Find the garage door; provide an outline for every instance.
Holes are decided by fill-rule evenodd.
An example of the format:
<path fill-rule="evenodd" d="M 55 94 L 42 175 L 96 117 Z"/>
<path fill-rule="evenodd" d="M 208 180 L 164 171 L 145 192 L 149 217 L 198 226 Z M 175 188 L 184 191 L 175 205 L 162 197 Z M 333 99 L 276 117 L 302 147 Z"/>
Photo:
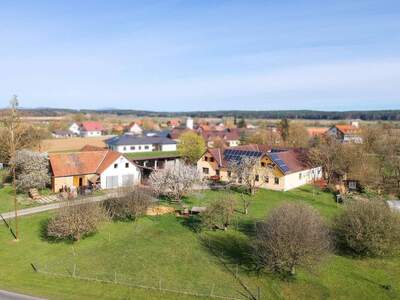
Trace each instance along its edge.
<path fill-rule="evenodd" d="M 123 186 L 132 186 L 134 182 L 134 175 L 123 175 L 122 178 L 122 182 Z"/>
<path fill-rule="evenodd" d="M 106 179 L 106 188 L 109 189 L 118 187 L 118 176 L 107 176 Z"/>

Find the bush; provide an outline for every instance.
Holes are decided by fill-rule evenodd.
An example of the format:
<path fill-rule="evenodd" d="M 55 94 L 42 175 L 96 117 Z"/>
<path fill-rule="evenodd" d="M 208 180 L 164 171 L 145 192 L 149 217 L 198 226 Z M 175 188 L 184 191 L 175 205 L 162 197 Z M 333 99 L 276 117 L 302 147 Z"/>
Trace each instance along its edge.
<path fill-rule="evenodd" d="M 341 250 L 345 250 L 357 255 L 364 256 L 382 256 L 389 255 L 397 251 L 400 245 L 400 214 L 396 212 L 391 211 L 389 207 L 382 201 L 360 200 L 353 200 L 346 203 L 343 213 L 336 217 L 334 223 L 334 231 L 337 245 Z"/>
<path fill-rule="evenodd" d="M 201 219 L 202 223 L 206 228 L 215 229 L 221 229 L 226 230 L 231 223 L 234 213 L 234 209 L 235 209 L 234 205 L 235 203 L 233 199 L 226 197 L 213 201 L 201 215 Z"/>
<path fill-rule="evenodd" d="M 285 203 L 272 211 L 265 221 L 257 223 L 256 228 L 256 238 L 254 246 L 256 261 L 259 269 L 266 268 L 274 272 L 287 276 L 294 275 L 296 266 L 312 267 L 329 250 L 330 242 L 328 231 L 321 217 L 312 207 L 302 204 Z"/>
<path fill-rule="evenodd" d="M 97 232 L 99 224 L 106 219 L 104 211 L 98 202 L 87 203 L 79 205 L 75 205 L 69 202 L 67 202 L 64 206 L 59 209 L 54 217 L 49 222 L 47 226 L 47 236 L 57 239 L 64 239 L 78 241 L 88 235 Z"/>
<path fill-rule="evenodd" d="M 134 188 L 136 189 L 122 190 L 120 196 L 106 200 L 102 203 L 109 216 L 114 220 L 134 220 L 140 216 L 146 213 L 147 208 L 149 207 L 152 201 L 152 198 L 149 192 L 141 188 Z"/>

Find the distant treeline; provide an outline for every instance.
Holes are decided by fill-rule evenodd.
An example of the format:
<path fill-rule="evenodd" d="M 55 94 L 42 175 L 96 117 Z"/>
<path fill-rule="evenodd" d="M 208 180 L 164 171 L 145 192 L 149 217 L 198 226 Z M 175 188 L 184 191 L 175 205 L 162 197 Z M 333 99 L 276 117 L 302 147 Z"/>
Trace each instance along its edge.
<path fill-rule="evenodd" d="M 250 119 L 254 118 L 265 119 L 280 119 L 284 118 L 293 119 L 326 120 L 352 119 L 371 120 L 386 120 L 391 121 L 400 120 L 400 110 L 388 110 L 366 111 L 324 111 L 302 110 L 261 111 L 243 111 L 237 110 L 215 111 L 203 111 L 181 112 L 161 112 L 138 110 L 106 109 L 98 110 L 78 110 L 68 109 L 39 108 L 35 109 L 21 109 L 24 115 L 39 116 L 57 116 L 69 113 L 113 114 L 118 115 L 134 115 L 140 117 L 146 116 L 153 117 L 180 117 L 187 116 L 205 118 L 213 118 L 232 117 Z"/>

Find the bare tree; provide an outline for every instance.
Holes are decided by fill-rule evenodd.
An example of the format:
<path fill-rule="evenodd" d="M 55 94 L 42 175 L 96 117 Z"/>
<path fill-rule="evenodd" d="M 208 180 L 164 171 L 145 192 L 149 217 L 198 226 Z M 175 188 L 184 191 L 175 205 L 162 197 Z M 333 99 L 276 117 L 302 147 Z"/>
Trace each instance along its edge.
<path fill-rule="evenodd" d="M 149 181 L 152 188 L 154 192 L 158 195 L 164 195 L 177 201 L 181 201 L 182 198 L 193 190 L 194 185 L 200 181 L 200 176 L 196 167 L 189 165 L 185 163 L 176 163 L 176 164 L 167 166 L 166 168 L 154 171 L 150 176 Z"/>
<path fill-rule="evenodd" d="M 137 187 L 133 188 L 125 188 L 121 190 L 118 196 L 106 200 L 102 203 L 110 218 L 117 220 L 127 220 L 125 219 L 135 220 L 139 217 L 145 214 L 147 209 L 151 205 L 152 199 L 150 192 L 142 188 Z"/>
<path fill-rule="evenodd" d="M 201 219 L 204 226 L 211 229 L 221 229 L 226 230 L 231 223 L 233 218 L 235 208 L 235 204 L 234 200 L 228 197 L 223 197 L 225 198 L 218 199 L 214 201 L 207 207 L 206 211 L 201 214 Z"/>
<path fill-rule="evenodd" d="M 256 157 L 250 157 L 244 156 L 237 160 L 233 160 L 229 162 L 228 167 L 228 171 L 231 172 L 231 180 L 237 181 L 241 184 L 245 185 L 251 195 L 254 195 L 256 191 L 256 186 L 258 178 L 257 177 L 257 168 L 260 162 L 260 159 Z"/>
<path fill-rule="evenodd" d="M 334 229 L 337 245 L 342 249 L 347 250 L 355 254 L 363 256 L 382 256 L 394 253 L 400 249 L 400 214 L 396 212 L 391 211 L 389 207 L 382 201 L 378 200 L 353 200 L 346 204 L 342 214 L 335 218 Z"/>
<path fill-rule="evenodd" d="M 279 273 L 285 276 L 291 276 L 295 275 L 295 267 L 300 266 L 310 267 L 315 264 L 328 250 L 330 246 L 328 231 L 321 217 L 312 207 L 302 204 L 285 203 L 272 211 L 265 221 L 256 224 L 256 238 L 254 246 L 256 260 L 259 268 L 267 268 L 272 271 Z"/>
<path fill-rule="evenodd" d="M 99 203 L 93 202 L 77 205 L 67 201 L 57 212 L 55 216 L 51 219 L 47 225 L 47 236 L 57 239 L 69 239 L 74 241 L 78 241 L 82 238 L 97 231 L 100 223 L 106 219 L 105 213 Z"/>

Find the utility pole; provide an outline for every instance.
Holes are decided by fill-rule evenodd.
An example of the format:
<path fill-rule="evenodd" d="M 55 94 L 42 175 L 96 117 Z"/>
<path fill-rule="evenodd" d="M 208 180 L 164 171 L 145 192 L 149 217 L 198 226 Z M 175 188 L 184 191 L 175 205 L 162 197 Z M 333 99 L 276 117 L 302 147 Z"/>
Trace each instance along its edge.
<path fill-rule="evenodd" d="M 10 158 L 12 170 L 13 182 L 14 201 L 15 225 L 15 241 L 19 240 L 18 217 L 18 205 L 17 201 L 16 178 L 16 150 L 15 131 L 17 126 L 18 118 L 18 113 L 17 109 L 18 105 L 18 100 L 15 94 L 10 101 L 11 112 L 10 121 Z"/>

